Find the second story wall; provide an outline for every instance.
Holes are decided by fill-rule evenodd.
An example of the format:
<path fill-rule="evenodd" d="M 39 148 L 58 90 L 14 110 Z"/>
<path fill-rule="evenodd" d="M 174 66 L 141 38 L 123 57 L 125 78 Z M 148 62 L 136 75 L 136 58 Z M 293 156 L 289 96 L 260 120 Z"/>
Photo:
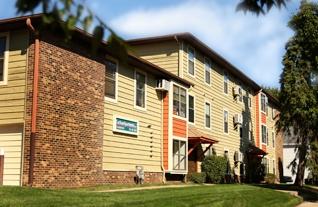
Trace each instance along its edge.
<path fill-rule="evenodd" d="M 8 62 L 6 66 L 4 76 L 4 81 L 0 81 L 0 123 L 8 123 L 23 122 L 25 118 L 25 104 L 26 82 L 27 63 L 28 49 L 28 41 L 29 43 L 28 34 L 28 30 L 24 30 L 8 31 L 4 33 L 0 33 L 0 37 L 6 37 L 6 42 L 8 45 L 8 60 L 3 60 Z"/>

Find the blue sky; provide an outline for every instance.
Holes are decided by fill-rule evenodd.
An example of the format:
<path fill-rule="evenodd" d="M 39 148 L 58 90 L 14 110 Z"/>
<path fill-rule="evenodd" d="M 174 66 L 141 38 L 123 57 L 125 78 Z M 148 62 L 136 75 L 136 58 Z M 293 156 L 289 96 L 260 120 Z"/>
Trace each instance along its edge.
<path fill-rule="evenodd" d="M 235 9 L 240 0 L 159 0 L 155 1 L 149 0 L 86 0 L 86 5 L 120 36 L 125 39 L 131 39 L 176 33 L 189 32 L 206 44 L 230 62 L 253 80 L 260 85 L 275 87 L 279 87 L 279 76 L 282 71 L 282 57 L 285 52 L 284 45 L 293 34 L 287 25 L 291 15 L 297 12 L 300 4 L 300 0 L 293 0 L 287 5 L 287 9 L 282 8 L 280 12 L 277 8 L 273 8 L 266 16 L 261 15 L 258 17 L 249 13 L 245 15 L 241 12 L 236 13 Z M 0 1 L 0 19 L 16 17 L 16 10 L 14 6 L 16 0 L 5 1 Z"/>

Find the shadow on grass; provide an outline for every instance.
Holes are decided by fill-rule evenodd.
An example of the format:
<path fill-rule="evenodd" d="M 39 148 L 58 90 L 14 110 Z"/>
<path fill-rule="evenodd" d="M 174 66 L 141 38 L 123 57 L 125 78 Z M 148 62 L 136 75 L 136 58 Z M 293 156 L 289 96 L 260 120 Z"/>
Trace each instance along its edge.
<path fill-rule="evenodd" d="M 318 189 L 305 186 L 300 187 L 292 185 L 293 184 L 253 184 L 251 185 L 265 188 L 269 188 L 275 190 L 295 191 L 297 191 L 299 196 L 303 198 L 304 202 L 305 201 L 315 202 L 318 201 Z"/>

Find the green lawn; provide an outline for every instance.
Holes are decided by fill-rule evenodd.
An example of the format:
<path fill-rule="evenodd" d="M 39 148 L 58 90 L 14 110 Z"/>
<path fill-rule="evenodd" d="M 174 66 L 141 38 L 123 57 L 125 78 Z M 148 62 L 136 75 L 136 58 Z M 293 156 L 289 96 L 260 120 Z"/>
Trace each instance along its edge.
<path fill-rule="evenodd" d="M 72 189 L 64 190 L 60 190 L 42 189 L 26 187 L 16 187 L 0 186 L 0 206 L 30 206 L 34 207 L 39 206 L 52 206 L 56 207 L 61 206 L 121 206 L 141 206 L 150 207 L 183 206 L 181 207 L 191 206 L 195 207 L 200 206 L 210 206 L 261 207 L 277 206 L 282 207 L 291 207 L 301 203 L 301 199 L 297 198 L 286 193 L 278 192 L 271 189 L 255 186 L 234 184 L 232 185 L 214 185 L 210 186 L 200 185 L 192 185 L 188 187 L 180 188 L 168 188 L 140 190 L 120 192 L 90 192 L 83 189 L 77 190 Z M 102 188 L 88 188 L 91 190 L 102 190 Z"/>

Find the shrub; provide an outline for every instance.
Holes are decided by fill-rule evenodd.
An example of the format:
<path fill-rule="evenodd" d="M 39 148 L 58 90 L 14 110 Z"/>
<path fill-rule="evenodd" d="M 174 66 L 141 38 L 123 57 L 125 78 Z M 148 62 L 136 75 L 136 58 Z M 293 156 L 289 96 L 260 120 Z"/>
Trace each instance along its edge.
<path fill-rule="evenodd" d="M 276 175 L 275 174 L 267 173 L 265 176 L 265 182 L 269 184 L 273 184 L 276 180 Z"/>
<path fill-rule="evenodd" d="M 248 165 L 248 181 L 254 183 L 259 183 L 259 182 L 264 180 L 265 172 L 265 167 L 261 162 L 260 160 L 254 159 L 255 160 L 251 160 Z"/>
<path fill-rule="evenodd" d="M 202 171 L 206 173 L 207 179 L 213 183 L 220 183 L 221 179 L 225 176 L 227 167 L 227 158 L 223 157 L 224 156 L 209 155 L 204 158 L 202 162 Z"/>
<path fill-rule="evenodd" d="M 201 184 L 205 182 L 206 180 L 206 173 L 204 172 L 197 172 L 189 174 L 189 180 L 195 182 L 193 183 L 197 183 Z"/>

